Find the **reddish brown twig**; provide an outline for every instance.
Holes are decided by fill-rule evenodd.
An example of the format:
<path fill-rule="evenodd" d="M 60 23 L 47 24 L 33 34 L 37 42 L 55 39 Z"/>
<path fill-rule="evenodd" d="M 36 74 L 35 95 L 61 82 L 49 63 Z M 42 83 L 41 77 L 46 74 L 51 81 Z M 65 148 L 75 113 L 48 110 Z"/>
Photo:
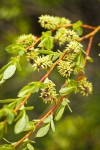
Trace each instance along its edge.
<path fill-rule="evenodd" d="M 24 105 L 31 95 L 31 93 L 29 93 L 25 98 L 13 111 L 14 112 L 16 112 Z"/>
<path fill-rule="evenodd" d="M 35 37 L 37 38 L 35 42 L 32 42 L 34 43 L 25 49 L 28 50 L 33 47 L 39 42 L 41 38 Z"/>
<path fill-rule="evenodd" d="M 86 65 L 87 57 L 89 56 L 92 44 L 93 40 L 93 36 L 91 37 L 90 37 L 88 45 L 86 52 L 86 56 L 84 62 L 84 67 Z"/>
<path fill-rule="evenodd" d="M 86 35 L 78 39 L 79 42 L 84 40 L 90 37 L 95 35 L 100 29 L 100 26 L 99 26 L 97 27 L 93 30 L 93 31 Z"/>
<path fill-rule="evenodd" d="M 89 29 L 94 29 L 92 30 L 96 29 L 96 27 L 85 24 L 82 24 L 81 27 Z M 70 27 L 71 27 L 75 24 L 66 24 L 68 25 L 64 25 L 63 27 L 67 28 Z M 63 26 L 58 26 L 57 29 L 62 27 Z"/>
<path fill-rule="evenodd" d="M 84 28 L 91 29 L 96 29 L 96 27 L 85 24 L 80 25 Z"/>

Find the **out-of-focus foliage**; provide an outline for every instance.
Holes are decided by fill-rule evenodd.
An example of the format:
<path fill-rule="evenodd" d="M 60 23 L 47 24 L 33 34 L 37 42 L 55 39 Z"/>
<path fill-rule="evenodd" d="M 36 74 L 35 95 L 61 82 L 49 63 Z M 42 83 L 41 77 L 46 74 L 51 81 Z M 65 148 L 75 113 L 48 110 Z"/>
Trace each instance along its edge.
<path fill-rule="evenodd" d="M 99 95 L 98 93 L 92 97 L 94 98 L 89 100 L 90 103 L 86 104 L 83 114 L 84 115 L 78 115 L 80 114 L 74 115 L 72 114 L 67 117 L 67 112 L 65 115 L 64 119 L 62 119 L 60 123 L 56 124 L 56 131 L 53 135 L 52 130 L 47 137 L 44 137 L 44 139 L 38 139 L 40 143 L 40 145 L 36 145 L 36 150 L 41 150 L 41 149 L 45 150 L 49 149 L 47 150 L 99 150 L 100 146 L 100 119 L 99 115 L 100 111 L 99 107 L 100 103 L 99 99 Z M 94 100 L 95 98 L 95 102 L 94 104 Z"/>
<path fill-rule="evenodd" d="M 44 143 L 41 139 L 40 142 L 40 146 L 42 147 L 37 146 L 39 147 L 39 150 L 41 150 L 41 147 L 45 150 L 75 150 L 73 149 L 80 150 L 89 150 L 87 149 L 95 150 L 99 150 L 98 147 L 100 147 L 99 137 L 99 124 L 95 129 L 95 124 L 92 124 L 94 123 L 87 120 L 87 119 L 80 116 L 75 116 L 71 117 L 67 117 L 57 126 L 55 134 L 50 133 L 49 137 L 47 137 L 42 140 L 46 141 Z"/>
<path fill-rule="evenodd" d="M 9 20 L 19 15 L 20 15 L 21 12 L 20 7 L 20 1 L 12 0 L 10 1 L 6 0 L 8 1 L 3 1 L 1 0 L 0 14 L 0 19 L 2 19 Z M 3 8 L 2 6 L 3 4 Z"/>

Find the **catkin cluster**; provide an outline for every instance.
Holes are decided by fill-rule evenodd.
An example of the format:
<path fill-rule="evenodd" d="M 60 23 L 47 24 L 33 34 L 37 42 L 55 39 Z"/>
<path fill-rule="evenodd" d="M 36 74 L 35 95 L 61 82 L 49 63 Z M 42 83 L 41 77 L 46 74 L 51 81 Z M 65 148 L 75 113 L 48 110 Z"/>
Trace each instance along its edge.
<path fill-rule="evenodd" d="M 35 47 L 32 47 L 27 50 L 25 54 L 27 59 L 32 66 L 34 71 L 35 70 L 40 71 L 40 69 L 48 70 L 48 68 L 52 67 L 53 63 L 65 52 L 66 52 L 66 54 L 63 58 L 63 59 L 59 61 L 57 65 L 57 69 L 61 76 L 65 77 L 65 81 L 69 81 L 73 79 L 75 79 L 76 75 L 80 74 L 80 72 L 84 74 L 84 52 L 82 44 L 78 41 L 79 37 L 78 33 L 71 27 L 70 26 L 71 22 L 69 19 L 56 17 L 57 16 L 41 15 L 43 16 L 39 17 L 39 22 L 41 26 L 47 30 L 48 31 L 43 32 L 41 36 L 40 40 Z M 41 90 L 41 97 L 45 103 L 47 102 L 51 102 L 55 100 L 57 95 L 54 83 L 50 80 L 43 82 L 46 84 L 46 88 Z M 86 80 L 82 79 L 81 80 L 77 82 L 77 91 L 86 96 L 91 93 L 92 93 L 92 83 L 90 83 L 85 79 Z M 21 44 L 24 48 L 26 48 L 33 44 L 36 40 L 35 36 L 31 34 L 27 35 L 24 35 L 19 37 L 17 41 L 17 44 Z"/>
<path fill-rule="evenodd" d="M 51 103 L 56 101 L 57 99 L 57 95 L 55 87 L 55 85 L 52 81 L 47 78 L 44 82 L 46 86 L 44 89 L 41 89 L 41 93 L 40 96 L 43 100 L 45 103 L 51 102 L 49 103 Z"/>

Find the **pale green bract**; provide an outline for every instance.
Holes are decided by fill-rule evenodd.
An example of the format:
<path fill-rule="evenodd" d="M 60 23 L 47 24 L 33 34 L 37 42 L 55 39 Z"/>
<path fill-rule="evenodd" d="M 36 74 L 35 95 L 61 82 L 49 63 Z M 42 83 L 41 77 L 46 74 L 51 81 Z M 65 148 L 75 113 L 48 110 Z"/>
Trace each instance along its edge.
<path fill-rule="evenodd" d="M 5 79 L 5 80 L 11 77 L 12 77 L 16 70 L 16 64 L 12 65 L 10 65 L 4 72 L 3 79 Z"/>
<path fill-rule="evenodd" d="M 36 137 L 41 137 L 45 136 L 48 132 L 50 128 L 50 123 L 47 124 L 40 128 L 36 135 Z"/>
<path fill-rule="evenodd" d="M 29 120 L 28 117 L 25 112 L 24 112 L 22 116 L 17 122 L 15 125 L 15 126 L 14 130 L 15 134 L 19 134 L 20 133 L 24 130 L 27 125 Z"/>

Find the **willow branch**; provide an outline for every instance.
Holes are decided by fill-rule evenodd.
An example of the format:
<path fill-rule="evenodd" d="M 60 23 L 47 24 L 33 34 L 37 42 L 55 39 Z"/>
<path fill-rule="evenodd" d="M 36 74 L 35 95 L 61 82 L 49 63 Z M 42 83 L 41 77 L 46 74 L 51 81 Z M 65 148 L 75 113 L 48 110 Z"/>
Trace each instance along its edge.
<path fill-rule="evenodd" d="M 17 142 L 15 143 L 14 147 L 16 147 L 21 143 L 33 133 L 33 130 L 34 130 L 48 117 L 51 113 L 52 115 L 52 112 L 56 109 L 58 105 L 62 100 L 65 96 L 61 96 L 63 97 L 60 97 L 54 106 L 43 116 L 35 126 L 34 129 L 33 129 L 30 131 L 21 139 Z"/>
<path fill-rule="evenodd" d="M 81 27 L 89 29 L 96 29 L 96 27 L 85 24 L 82 24 Z"/>
<path fill-rule="evenodd" d="M 86 65 L 87 57 L 89 56 L 92 44 L 93 40 L 93 36 L 91 37 L 90 37 L 88 45 L 86 52 L 86 56 L 84 62 L 84 67 Z"/>
<path fill-rule="evenodd" d="M 32 42 L 34 43 L 25 49 L 28 50 L 33 47 L 40 41 L 41 37 L 40 38 L 36 37 L 36 41 L 34 42 Z"/>
<path fill-rule="evenodd" d="M 13 111 L 14 112 L 16 112 L 24 105 L 31 95 L 31 93 L 29 93 L 25 98 Z"/>
<path fill-rule="evenodd" d="M 82 24 L 81 27 L 89 29 L 94 29 L 92 30 L 96 29 L 96 27 L 85 24 Z M 71 27 L 75 24 L 70 24 L 63 26 L 63 27 L 67 28 L 70 27 Z M 62 26 L 58 26 L 57 28 L 61 28 Z"/>
<path fill-rule="evenodd" d="M 78 41 L 82 41 L 90 37 L 92 37 L 97 33 L 100 29 L 100 26 L 96 27 L 97 28 L 87 25 L 81 25 L 87 28 L 90 28 L 95 30 L 86 35 L 78 39 Z M 50 69 L 43 77 L 39 82 L 41 82 L 45 80 L 50 74 L 54 68 L 58 63 L 59 61 L 63 59 L 63 58 L 66 54 L 66 51 L 52 66 Z M 23 102 L 18 105 L 20 106 L 16 106 L 18 107 L 14 109 L 14 112 L 18 111 L 21 107 L 21 106 L 25 104 L 28 99 L 31 95 L 31 94 L 32 93 L 28 94 L 24 100 L 22 101 Z M 37 38 L 36 42 L 32 44 L 32 45 L 27 48 L 27 50 L 28 50 L 33 47 L 39 42 L 41 38 Z M 88 51 L 90 51 L 91 46 L 92 42 L 92 38 L 91 38 L 90 42 L 91 41 L 90 43 L 89 41 Z M 84 64 L 86 64 L 86 60 L 87 58 L 86 56 Z M 68 26 L 68 27 L 73 25 L 71 24 L 69 25 Z M 87 56 L 89 55 L 88 53 Z"/>
<path fill-rule="evenodd" d="M 99 26 L 94 29 L 95 30 L 86 35 L 78 39 L 79 42 L 84 40 L 90 37 L 95 35 L 100 29 L 100 26 Z"/>
<path fill-rule="evenodd" d="M 34 129 L 33 129 L 30 131 L 22 138 L 17 142 L 15 142 L 17 143 L 13 146 L 16 147 L 21 143 L 27 138 L 35 131 L 32 130 L 35 130 L 48 116 L 56 109 L 58 105 L 62 100 L 65 96 L 61 96 L 63 97 L 60 97 L 55 105 L 45 114 L 35 126 Z M 85 39 L 90 37 L 90 39 L 86 53 L 86 55 L 85 59 L 84 64 L 86 64 L 86 61 L 88 56 L 90 52 L 91 44 L 92 44 L 93 36 L 100 30 L 100 26 L 95 29 L 94 30 L 94 31 L 83 37 L 78 40 L 81 41 Z M 44 81 L 45 78 L 47 78 L 57 64 L 61 59 L 64 59 L 62 58 L 66 55 L 66 51 L 53 65 L 47 73 L 48 74 L 45 74 L 43 78 L 38 82 L 40 82 Z M 23 103 L 25 103 L 31 94 L 30 93 L 28 97 L 27 97 L 19 107 L 17 110 L 23 105 Z M 76 80 L 78 80 L 80 78 L 81 74 L 80 74 Z"/>
<path fill-rule="evenodd" d="M 35 128 L 30 131 L 21 139 L 17 142 L 15 142 L 17 143 L 13 146 L 16 147 L 21 143 L 33 133 L 33 130 L 37 128 L 50 114 L 56 109 L 58 105 L 64 97 L 63 95 L 62 97 L 60 97 L 55 105 L 45 114 L 35 126 Z M 86 25 L 82 25 L 82 27 L 92 29 L 94 29 L 92 32 L 78 39 L 78 41 L 81 41 L 86 39 L 90 37 L 89 43 L 87 48 L 86 55 L 84 63 L 85 66 L 87 58 L 90 52 L 90 49 L 92 44 L 93 36 L 100 30 L 100 26 L 96 27 L 97 28 L 90 26 Z M 45 80 L 45 78 L 47 78 L 50 74 L 54 68 L 58 63 L 59 61 L 63 59 L 63 58 L 66 54 L 66 51 L 52 66 L 48 72 L 43 76 L 39 82 L 41 82 Z M 19 110 L 21 106 L 25 104 L 25 103 L 31 95 L 31 93 L 29 93 L 22 103 L 14 110 L 15 112 Z M 35 43 L 34 43 L 30 46 L 26 49 L 28 50 L 35 45 L 40 41 L 40 38 L 38 38 Z M 68 27 L 72 26 L 73 25 L 69 25 Z"/>

